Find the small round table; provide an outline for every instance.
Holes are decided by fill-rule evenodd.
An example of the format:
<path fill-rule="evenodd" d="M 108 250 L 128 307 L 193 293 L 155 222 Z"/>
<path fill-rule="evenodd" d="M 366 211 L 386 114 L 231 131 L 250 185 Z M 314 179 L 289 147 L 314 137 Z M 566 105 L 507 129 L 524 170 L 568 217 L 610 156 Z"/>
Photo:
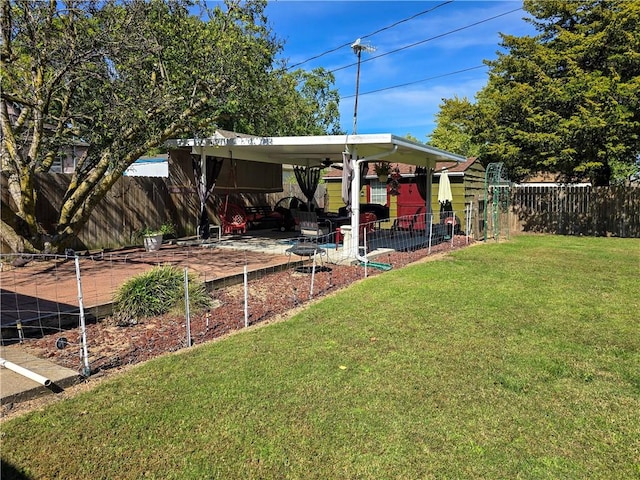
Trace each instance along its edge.
<path fill-rule="evenodd" d="M 322 258 L 323 255 L 326 255 L 326 250 L 314 244 L 306 244 L 301 242 L 296 244 L 289 248 L 285 251 L 289 258 L 288 265 L 290 262 L 290 258 L 292 254 L 302 257 L 307 257 L 310 259 L 314 256 L 319 255 L 321 264 L 323 263 Z M 317 271 L 325 271 L 324 265 L 317 268 Z"/>

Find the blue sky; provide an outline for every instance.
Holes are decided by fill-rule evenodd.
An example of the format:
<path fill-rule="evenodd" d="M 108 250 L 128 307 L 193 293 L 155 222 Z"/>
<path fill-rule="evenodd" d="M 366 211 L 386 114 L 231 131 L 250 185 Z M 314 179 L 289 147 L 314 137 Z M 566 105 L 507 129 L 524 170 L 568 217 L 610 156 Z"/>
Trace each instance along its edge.
<path fill-rule="evenodd" d="M 409 134 L 424 142 L 435 125 L 435 115 L 443 98 L 466 97 L 471 99 L 486 84 L 488 68 L 484 67 L 425 81 L 421 80 L 483 65 L 483 59 L 494 59 L 499 48 L 499 33 L 521 36 L 535 34 L 533 27 L 522 19 L 526 16 L 521 1 L 392 1 L 269 1 L 266 11 L 270 25 L 277 36 L 286 42 L 282 55 L 292 65 L 365 36 L 427 10 L 432 10 L 361 41 L 377 48 L 373 53 L 362 52 L 357 119 L 357 133 L 390 133 L 402 136 Z M 349 45 L 303 64 L 299 67 L 309 70 L 316 67 L 334 70 L 337 88 L 341 96 L 340 112 L 342 129 L 350 133 L 353 129 L 354 103 L 357 67 L 353 65 L 358 59 Z M 459 29 L 459 31 L 432 40 L 424 41 Z M 516 11 L 492 20 L 486 20 L 516 9 Z M 420 82 L 397 88 L 390 88 L 411 82 Z M 382 55 L 397 49 L 402 49 L 396 53 Z M 380 89 L 387 89 L 376 93 L 367 93 Z M 412 48 L 403 48 L 421 42 Z"/>

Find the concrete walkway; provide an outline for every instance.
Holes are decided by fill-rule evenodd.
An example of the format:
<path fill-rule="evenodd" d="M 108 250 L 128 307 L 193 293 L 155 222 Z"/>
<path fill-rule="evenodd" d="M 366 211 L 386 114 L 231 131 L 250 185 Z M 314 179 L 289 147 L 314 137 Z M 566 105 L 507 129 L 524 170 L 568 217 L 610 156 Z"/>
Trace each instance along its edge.
<path fill-rule="evenodd" d="M 46 394 L 57 393 L 81 380 L 79 373 L 75 371 L 58 365 L 47 360 L 35 357 L 23 351 L 19 345 L 0 347 L 0 357 L 30 371 L 47 378 L 52 383 L 47 387 L 25 376 L 4 367 L 0 367 L 0 405 L 5 405 L 11 403 L 16 403 L 35 398 Z"/>

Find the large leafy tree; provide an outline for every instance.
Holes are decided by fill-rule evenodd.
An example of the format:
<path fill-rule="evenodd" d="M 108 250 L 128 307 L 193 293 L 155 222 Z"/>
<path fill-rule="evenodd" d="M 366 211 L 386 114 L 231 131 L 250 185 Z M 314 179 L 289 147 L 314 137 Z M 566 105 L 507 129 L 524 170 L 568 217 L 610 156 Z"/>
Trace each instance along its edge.
<path fill-rule="evenodd" d="M 1 222 L 2 240 L 16 250 L 41 251 L 46 239 L 52 239 L 54 248 L 62 247 L 85 225 L 92 211 L 129 166 L 142 155 L 164 144 L 167 139 L 185 135 L 207 135 L 217 126 L 257 134 L 270 134 L 273 129 L 291 134 L 297 127 L 279 114 L 292 102 L 306 106 L 315 101 L 303 91 L 308 81 L 317 81 L 324 89 L 325 98 L 330 99 L 332 77 L 323 72 L 310 73 L 306 83 L 299 84 L 295 75 L 274 67 L 274 59 L 281 46 L 267 26 L 263 0 L 229 0 L 212 8 L 189 0 L 0 0 L 0 33 L 3 39 L 0 48 L 1 91 L 0 124 L 2 131 L 2 174 L 9 180 L 10 208 L 3 204 Z M 48 172 L 61 150 L 80 141 L 89 145 L 87 155 L 78 159 L 53 231 L 45 231 L 36 215 L 35 175 Z"/>
<path fill-rule="evenodd" d="M 469 157 L 477 157 L 480 152 L 480 145 L 474 142 L 473 133 L 476 107 L 465 97 L 460 99 L 457 96 L 451 99 L 444 99 L 440 105 L 440 109 L 436 116 L 437 126 L 428 137 L 428 143 L 433 146 Z"/>
<path fill-rule="evenodd" d="M 480 146 L 483 162 L 503 161 L 514 180 L 539 171 L 558 172 L 567 179 L 590 178 L 595 185 L 603 185 L 637 171 L 637 161 L 640 149 L 640 3 L 622 0 L 593 0 L 580 2 L 569 0 L 525 0 L 524 6 L 531 16 L 530 20 L 539 32 L 536 36 L 502 36 L 504 50 L 495 61 L 487 62 L 491 69 L 488 84 L 477 96 L 475 105 L 470 109 L 442 110 L 446 113 L 455 113 L 456 128 L 466 134 L 472 134 L 472 142 Z"/>
<path fill-rule="evenodd" d="M 297 70 L 287 73 L 286 68 L 282 67 L 270 72 L 269 88 L 252 90 L 252 100 L 244 104 L 245 112 L 241 115 L 236 115 L 218 123 L 221 127 L 240 132 L 274 136 L 287 135 L 319 135 L 340 133 L 339 118 L 339 94 L 333 87 L 335 79 L 333 74 L 321 68 L 311 71 Z"/>

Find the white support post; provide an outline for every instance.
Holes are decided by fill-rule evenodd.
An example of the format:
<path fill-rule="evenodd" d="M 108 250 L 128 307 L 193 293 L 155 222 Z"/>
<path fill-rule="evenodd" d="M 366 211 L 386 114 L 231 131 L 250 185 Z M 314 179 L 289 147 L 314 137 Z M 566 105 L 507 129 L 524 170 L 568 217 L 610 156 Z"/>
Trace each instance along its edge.
<path fill-rule="evenodd" d="M 349 256 L 354 259 L 367 263 L 367 258 L 360 256 L 359 248 L 360 196 L 360 191 L 361 187 L 360 180 L 360 171 L 359 167 L 361 163 L 377 160 L 391 155 L 397 151 L 397 144 L 389 151 L 359 159 L 357 155 L 357 147 L 354 145 L 351 149 L 351 155 L 349 161 L 352 168 L 351 193 L 350 199 L 351 201 L 351 214 L 352 244 Z"/>
<path fill-rule="evenodd" d="M 352 178 L 351 185 L 351 250 L 348 255 L 355 260 L 359 257 L 359 222 L 360 200 L 359 196 L 361 187 L 360 182 L 360 177 L 359 164 L 357 160 L 357 149 L 354 145 L 349 162 L 351 163 Z"/>

